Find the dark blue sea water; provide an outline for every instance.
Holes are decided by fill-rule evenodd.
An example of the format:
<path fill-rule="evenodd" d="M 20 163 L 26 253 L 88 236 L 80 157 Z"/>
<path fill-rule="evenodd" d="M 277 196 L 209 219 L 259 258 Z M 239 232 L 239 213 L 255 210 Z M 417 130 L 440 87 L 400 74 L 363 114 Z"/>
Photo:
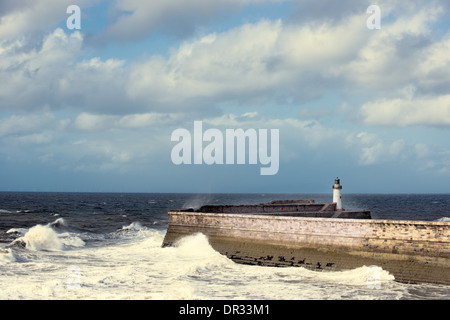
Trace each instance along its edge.
<path fill-rule="evenodd" d="M 205 204 L 235 204 L 258 203 L 284 199 L 313 199 L 317 202 L 331 202 L 332 194 L 147 194 L 93 193 L 30 193 L 0 192 L 0 299 L 121 299 L 125 298 L 152 299 L 427 299 L 450 299 L 450 288 L 445 286 L 403 284 L 393 281 L 392 276 L 384 270 L 370 266 L 345 272 L 320 273 L 298 268 L 278 268 L 238 265 L 213 250 L 204 236 L 200 235 L 190 237 L 177 248 L 160 248 L 168 223 L 167 212 L 171 209 L 199 206 Z M 397 195 L 365 194 L 344 194 L 343 199 L 344 208 L 370 210 L 374 219 L 450 221 L 450 194 L 401 194 Z M 367 284 L 375 272 L 378 282 L 376 286 Z"/>

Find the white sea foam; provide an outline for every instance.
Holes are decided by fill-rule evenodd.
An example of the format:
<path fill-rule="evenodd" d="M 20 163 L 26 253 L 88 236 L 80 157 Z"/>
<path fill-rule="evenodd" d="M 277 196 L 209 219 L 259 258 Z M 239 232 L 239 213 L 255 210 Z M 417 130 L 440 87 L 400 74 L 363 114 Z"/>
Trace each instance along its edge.
<path fill-rule="evenodd" d="M 139 222 L 135 222 L 131 223 L 131 224 L 127 226 L 123 226 L 121 230 L 137 230 L 139 231 L 145 229 Z"/>
<path fill-rule="evenodd" d="M 57 234 L 51 227 L 42 225 L 36 225 L 28 230 L 25 235 L 15 240 L 14 239 L 14 243 L 18 242 L 24 244 L 27 249 L 35 251 L 39 251 L 43 250 L 48 251 L 58 251 L 63 249 L 63 243 L 59 238 Z"/>
<path fill-rule="evenodd" d="M 64 233 L 58 234 L 58 237 L 63 244 L 64 248 L 74 247 L 78 248 L 83 247 L 85 246 L 85 242 L 79 237 L 78 236 L 68 232 L 66 232 Z"/>
<path fill-rule="evenodd" d="M 14 240 L 12 244 L 16 243 L 24 245 L 26 249 L 34 251 L 60 251 L 70 247 L 81 247 L 85 245 L 84 241 L 80 238 L 67 232 L 65 233 L 58 233 L 51 227 L 66 225 L 65 221 L 61 218 L 59 218 L 53 222 L 47 225 L 36 225 L 27 230 L 25 229 L 11 229 L 7 232 L 17 232 L 23 235 L 22 236 Z"/>
<path fill-rule="evenodd" d="M 435 221 L 450 222 L 450 218 L 448 217 L 443 217 L 438 219 Z"/>
<path fill-rule="evenodd" d="M 57 227 L 63 226 L 67 226 L 67 225 L 66 221 L 62 218 L 59 218 L 57 219 L 53 222 L 50 224 L 48 225 L 52 226 Z"/>
<path fill-rule="evenodd" d="M 16 257 L 14 255 L 11 248 L 1 249 L 0 247 L 0 265 L 2 265 L 16 261 Z"/>
<path fill-rule="evenodd" d="M 25 228 L 13 228 L 9 229 L 6 233 L 15 233 L 19 234 L 23 236 L 24 234 L 29 230 Z"/>
<path fill-rule="evenodd" d="M 299 268 L 283 268 L 252 266 L 236 264 L 213 249 L 204 234 L 197 234 L 180 239 L 173 247 L 161 247 L 166 232 L 148 228 L 136 223 L 121 228 L 119 233 L 128 232 L 125 238 L 105 238 L 103 245 L 77 247 L 72 250 L 54 251 L 38 251 L 38 258 L 29 263 L 14 262 L 14 248 L 6 252 L 3 259 L 8 261 L 0 279 L 0 299 L 17 299 L 21 298 L 34 299 L 390 299 L 403 298 L 409 294 L 407 285 L 396 283 L 388 272 L 376 266 L 368 266 L 341 272 L 317 272 Z M 57 234 L 55 239 L 53 235 L 48 238 L 63 242 L 72 234 Z M 36 233 L 47 234 L 49 226 L 42 226 L 35 229 Z M 442 292 L 443 297 L 449 292 Z"/>

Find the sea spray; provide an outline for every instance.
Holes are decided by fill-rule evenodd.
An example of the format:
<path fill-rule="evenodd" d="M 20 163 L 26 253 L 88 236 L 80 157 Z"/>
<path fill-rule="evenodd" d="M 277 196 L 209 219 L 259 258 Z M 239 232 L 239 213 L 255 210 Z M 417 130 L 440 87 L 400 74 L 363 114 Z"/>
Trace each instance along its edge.
<path fill-rule="evenodd" d="M 207 237 L 201 233 L 198 233 L 181 238 L 173 245 L 177 248 L 178 252 L 181 256 L 185 256 L 190 259 L 196 258 L 197 259 L 205 259 L 221 257 L 225 257 L 215 250 L 213 248 L 210 244 Z"/>
<path fill-rule="evenodd" d="M 199 209 L 202 206 L 209 203 L 213 200 L 211 195 L 205 194 L 199 194 L 189 200 L 183 204 L 182 208 L 191 208 L 195 210 Z"/>
<path fill-rule="evenodd" d="M 33 251 L 58 251 L 63 250 L 64 246 L 58 235 L 51 227 L 44 225 L 36 225 L 28 230 L 28 232 L 22 237 L 17 239 L 12 243 L 20 243 L 26 248 Z"/>
<path fill-rule="evenodd" d="M 57 219 L 53 222 L 50 224 L 48 224 L 52 227 L 56 228 L 63 227 L 67 226 L 67 225 L 66 221 L 62 218 L 59 218 Z"/>
<path fill-rule="evenodd" d="M 378 267 L 367 267 L 341 272 L 316 272 L 301 268 L 283 268 L 252 266 L 234 263 L 213 249 L 204 234 L 196 234 L 183 238 L 173 247 L 160 247 L 164 236 L 164 231 L 143 227 L 142 232 L 130 227 L 124 242 L 121 238 L 102 238 L 103 245 L 87 246 L 74 250 L 58 252 L 42 251 L 37 255 L 29 255 L 31 263 L 19 264 L 15 262 L 6 263 L 5 276 L 0 277 L 0 298 L 19 299 L 173 299 L 343 299 L 385 299 L 409 297 L 408 286 L 392 281 L 387 273 Z M 448 290 L 434 295 L 438 298 L 446 297 Z M 16 247 L 6 253 L 14 253 Z M 148 235 L 143 238 L 143 231 Z M 136 237 L 132 240 L 133 231 Z"/>
<path fill-rule="evenodd" d="M 167 228 L 167 210 L 175 208 L 180 208 L 195 196 L 201 199 L 201 195 L 183 194 L 92 194 L 70 193 L 59 194 L 43 193 L 8 193 L 1 200 L 3 209 L 7 209 L 13 213 L 2 213 L 0 221 L 0 258 L 5 263 L 0 265 L 0 299 L 88 299 L 227 299 L 294 300 L 311 299 L 438 299 L 447 300 L 450 295 L 450 287 L 427 284 L 409 284 L 393 281 L 387 271 L 379 267 L 369 266 L 342 272 L 317 272 L 298 267 L 280 268 L 238 264 L 213 251 L 204 235 L 198 235 L 179 243 L 178 247 L 161 247 Z M 450 194 L 432 195 L 346 195 L 346 201 L 354 207 L 376 208 L 376 217 L 380 219 L 425 219 L 435 220 L 448 215 Z M 64 244 L 64 251 L 34 251 L 10 245 L 13 240 L 26 234 L 30 228 L 38 224 L 45 225 L 62 217 L 67 226 L 51 227 Z M 233 194 L 207 194 L 204 198 L 211 197 L 208 204 L 235 203 L 259 203 L 279 199 L 291 199 L 292 195 Z M 70 237 L 77 237 L 87 242 L 85 246 L 75 248 L 68 246 Z M 97 203 L 108 202 L 103 211 L 93 213 L 92 209 Z M 318 202 L 329 201 L 329 194 L 315 197 Z M 429 206 L 430 200 L 438 199 L 442 205 Z M 157 201 L 157 205 L 148 204 L 149 199 Z M 310 194 L 298 196 L 305 199 L 311 198 Z M 154 226 L 153 221 L 162 221 L 160 225 Z M 53 217 L 52 213 L 61 213 L 60 217 Z"/>
<path fill-rule="evenodd" d="M 51 223 L 44 225 L 39 224 L 32 227 L 26 232 L 22 231 L 23 235 L 12 242 L 11 245 L 17 244 L 33 251 L 60 251 L 70 247 L 81 247 L 85 245 L 84 241 L 80 238 L 68 232 L 58 233 L 52 228 L 57 228 L 68 225 L 62 218 L 59 218 Z"/>

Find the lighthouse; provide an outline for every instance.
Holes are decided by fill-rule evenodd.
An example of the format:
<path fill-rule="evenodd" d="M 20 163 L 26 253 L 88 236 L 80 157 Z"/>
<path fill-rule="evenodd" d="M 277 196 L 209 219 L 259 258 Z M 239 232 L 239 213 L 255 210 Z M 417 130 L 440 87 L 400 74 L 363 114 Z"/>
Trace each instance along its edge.
<path fill-rule="evenodd" d="M 337 211 L 341 211 L 343 210 L 342 206 L 341 193 L 342 186 L 340 184 L 340 180 L 338 177 L 335 179 L 335 183 L 333 187 L 333 203 L 336 203 L 336 209 Z"/>

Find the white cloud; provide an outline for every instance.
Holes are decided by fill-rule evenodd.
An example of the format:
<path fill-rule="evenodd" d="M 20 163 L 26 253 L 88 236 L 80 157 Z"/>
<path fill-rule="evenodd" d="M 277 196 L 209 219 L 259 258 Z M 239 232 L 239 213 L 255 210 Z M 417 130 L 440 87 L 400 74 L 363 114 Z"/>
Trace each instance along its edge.
<path fill-rule="evenodd" d="M 405 159 L 405 155 L 403 153 L 405 146 L 405 142 L 402 140 L 397 140 L 390 143 L 386 143 L 382 141 L 377 141 L 376 144 L 370 146 L 362 147 L 361 152 L 359 160 L 361 165 L 369 165 L 388 162 L 403 160 Z M 402 155 L 402 157 L 398 157 Z"/>
<path fill-rule="evenodd" d="M 240 115 L 229 113 L 217 117 L 205 118 L 203 121 L 205 127 L 219 128 L 221 130 L 237 128 L 247 129 L 251 128 L 256 129 L 280 129 L 280 154 L 283 160 L 298 157 L 302 152 L 309 153 L 313 150 L 313 152 L 322 151 L 329 148 L 334 150 L 336 139 L 347 134 L 345 130 L 328 127 L 315 120 L 301 120 L 294 118 L 268 117 L 253 111 L 251 114 L 247 113 Z"/>
<path fill-rule="evenodd" d="M 143 63 L 133 67 L 127 91 L 131 97 L 154 104 L 161 104 L 169 106 L 186 105 L 190 107 L 197 105 L 237 99 L 242 101 L 264 93 L 266 89 L 273 90 L 283 81 L 277 73 L 268 71 L 267 64 L 276 49 L 276 41 L 281 29 L 281 22 L 262 21 L 255 25 L 245 25 L 220 34 L 214 34 L 189 42 L 185 42 L 177 49 L 173 50 L 169 59 L 154 57 Z"/>
<path fill-rule="evenodd" d="M 73 59 L 80 51 L 82 40 L 80 33 L 76 32 L 71 34 L 70 36 L 66 35 L 62 29 L 57 29 L 45 38 L 40 48 L 29 51 L 24 51 L 21 49 L 27 45 L 21 41 L 18 41 L 12 45 L 2 48 L 0 55 L 0 78 L 2 85 L 0 88 L 0 96 L 1 108 L 6 109 L 21 110 L 40 109 L 44 106 L 54 107 L 55 102 L 58 102 L 58 97 L 61 93 L 58 85 L 60 80 L 65 78 L 71 70 Z"/>
<path fill-rule="evenodd" d="M 15 115 L 13 115 L 8 118 L 0 119 L 0 137 L 10 136 L 15 135 L 21 135 L 32 134 L 37 131 L 40 131 L 51 126 L 61 127 L 66 125 L 65 119 L 60 122 L 56 121 L 54 115 L 48 112 L 41 114 Z"/>
<path fill-rule="evenodd" d="M 15 143 L 28 144 L 46 144 L 52 141 L 53 139 L 53 135 L 49 132 L 44 132 L 40 133 L 36 133 L 12 138 L 11 140 L 15 142 Z"/>
<path fill-rule="evenodd" d="M 153 113 L 131 114 L 123 116 L 119 116 L 104 114 L 94 114 L 83 112 L 77 116 L 74 122 L 74 127 L 79 130 L 84 131 L 101 131 L 115 129 L 125 129 L 148 128 L 156 127 L 157 128 L 168 125 L 172 125 L 180 120 L 184 116 L 181 114 L 159 113 Z"/>
<path fill-rule="evenodd" d="M 436 147 L 431 148 L 422 143 L 409 142 L 404 139 L 394 139 L 390 137 L 383 136 L 379 134 L 363 131 L 361 132 L 347 132 L 343 140 L 345 150 L 354 156 L 357 161 L 358 165 L 365 166 L 369 166 L 383 164 L 405 163 L 406 162 L 418 164 L 422 164 L 431 159 L 436 151 Z"/>
<path fill-rule="evenodd" d="M 448 89 L 450 86 L 450 31 L 443 40 L 432 44 L 424 51 L 421 62 L 416 65 L 415 70 L 416 78 L 418 83 L 423 90 L 429 92 L 436 92 L 441 94 L 448 93 Z"/>
<path fill-rule="evenodd" d="M 342 26 L 337 27 L 325 24 L 316 29 L 309 26 L 285 25 L 280 21 L 272 21 L 262 20 L 257 23 L 243 25 L 219 34 L 213 34 L 191 41 L 183 43 L 180 47 L 172 50 L 170 58 L 152 57 L 145 62 L 133 66 L 127 91 L 130 97 L 150 105 L 164 105 L 173 107 L 182 105 L 193 106 L 214 105 L 221 102 L 234 101 L 247 104 L 261 104 L 281 96 L 296 98 L 299 102 L 318 96 L 340 85 L 340 81 L 335 76 L 340 72 L 334 69 L 341 64 L 351 60 L 358 48 L 365 43 L 364 28 L 357 28 L 360 18 L 352 17 Z"/>
<path fill-rule="evenodd" d="M 6 116 L 0 120 L 0 153 L 16 159 L 32 158 L 64 169 L 94 172 L 98 170 L 136 170 L 170 162 L 170 131 L 175 128 L 189 126 L 195 117 L 203 119 L 205 125 L 220 128 L 280 128 L 280 160 L 286 162 L 305 158 L 325 160 L 343 150 L 342 156 L 350 165 L 367 166 L 412 162 L 415 168 L 448 172 L 448 155 L 444 139 L 434 147 L 407 135 L 386 137 L 372 126 L 406 127 L 415 125 L 446 126 L 450 124 L 450 96 L 448 92 L 450 81 L 450 35 L 439 37 L 434 35 L 431 26 L 444 17 L 440 8 L 411 6 L 405 15 L 399 10 L 382 24 L 382 30 L 372 32 L 365 27 L 365 7 L 354 9 L 355 1 L 346 1 L 337 19 L 329 19 L 333 5 L 320 18 L 294 22 L 262 20 L 185 41 L 170 50 L 167 57 L 153 56 L 136 60 L 103 59 L 98 57 L 83 58 L 87 35 L 79 32 L 66 33 L 62 28 L 54 30 L 36 43 L 21 35 L 30 31 L 33 20 L 25 21 L 32 14 L 27 10 L 18 11 L 12 1 L 0 24 L 0 35 L 8 33 L 7 41 L 0 42 L 0 106 Z M 108 40 L 126 39 L 135 40 L 159 28 L 169 31 L 165 21 L 187 14 L 174 28 L 180 31 L 184 23 L 193 28 L 220 14 L 220 8 L 241 7 L 254 1 L 204 1 L 125 1 L 115 2 L 119 13 L 114 23 L 98 36 Z M 297 119 L 291 117 L 304 107 L 302 103 L 327 94 L 339 96 L 316 104 L 301 113 L 302 117 L 329 115 L 324 121 Z M 357 113 L 347 105 L 360 105 L 358 128 L 344 119 L 346 114 Z M 50 23 L 58 20 L 59 5 L 46 13 Z M 334 106 L 340 106 L 341 118 L 331 121 Z M 38 29 L 46 30 L 44 18 L 39 18 Z M 16 27 L 9 22 L 15 14 L 18 19 Z M 385 13 L 391 12 L 401 2 L 396 2 Z M 266 115 L 261 105 L 272 108 Z M 45 1 L 35 3 L 41 11 Z M 289 110 L 281 108 L 289 100 Z M 240 111 L 225 108 L 229 104 Z M 112 34 L 122 28 L 122 33 Z M 74 119 L 67 119 L 66 112 Z"/>
<path fill-rule="evenodd" d="M 27 45 L 22 40 L 4 47 L 0 51 L 0 79 L 3 84 L 0 88 L 0 108 L 8 110 L 41 110 L 44 106 L 53 110 L 74 107 L 79 109 L 108 110 L 112 113 L 116 113 L 125 106 L 133 107 L 122 90 L 126 79 L 124 74 L 123 61 L 115 59 L 102 60 L 98 58 L 92 58 L 78 62 L 77 57 L 82 53 L 83 37 L 81 33 L 75 31 L 69 35 L 62 29 L 58 28 L 44 38 L 41 46 L 30 51 L 21 50 Z"/>
<path fill-rule="evenodd" d="M 383 99 L 373 102 L 369 102 L 362 105 L 361 110 L 362 121 L 366 124 L 372 126 L 376 125 L 385 126 L 403 127 L 415 125 L 440 126 L 450 126 L 450 94 L 445 95 L 426 97 L 411 97 L 392 99 Z"/>
<path fill-rule="evenodd" d="M 210 110 L 222 104 L 231 102 L 243 105 L 259 105 L 272 101 L 292 101 L 298 103 L 312 99 L 337 89 L 349 90 L 346 94 L 361 94 L 372 88 L 387 98 L 400 89 L 413 83 L 417 88 L 417 95 L 423 94 L 425 90 L 443 90 L 449 82 L 448 74 L 449 62 L 447 53 L 450 40 L 435 41 L 423 40 L 430 32 L 427 25 L 439 17 L 439 10 L 424 9 L 411 17 L 412 28 L 399 18 L 378 31 L 369 33 L 364 24 L 365 14 L 355 14 L 337 23 L 322 22 L 317 24 L 288 24 L 281 21 L 262 20 L 256 23 L 242 25 L 221 33 L 214 33 L 182 43 L 179 47 L 172 49 L 168 58 L 153 56 L 145 60 L 130 61 L 94 58 L 78 61 L 85 39 L 78 31 L 68 35 L 61 29 L 57 29 L 45 38 L 41 47 L 30 51 L 21 50 L 27 45 L 23 41 L 0 45 L 0 79 L 5 85 L 0 88 L 0 100 L 2 108 L 9 109 L 34 110 L 47 106 L 53 110 L 70 107 L 84 112 L 96 114 L 128 114 L 154 112 L 196 112 Z M 400 59 L 400 48 L 420 46 L 405 56 L 404 61 Z M 123 2 L 131 7 L 132 2 Z"/>
<path fill-rule="evenodd" d="M 133 114 L 124 116 L 117 120 L 117 126 L 124 128 L 133 128 L 150 127 L 154 126 L 158 127 L 161 126 L 172 125 L 185 116 L 181 114 L 161 113 L 144 113 L 142 114 Z"/>
<path fill-rule="evenodd" d="M 115 121 L 116 117 L 109 115 L 97 115 L 86 113 L 80 113 L 75 120 L 74 124 L 76 128 L 80 130 L 93 131 L 101 131 L 107 128 L 111 128 L 111 122 Z"/>
<path fill-rule="evenodd" d="M 448 77 L 440 77 L 432 72 L 434 67 L 438 65 L 448 69 L 448 55 L 446 51 L 448 44 L 448 40 L 440 39 L 433 35 L 432 25 L 445 18 L 446 14 L 441 7 L 427 6 L 404 12 L 397 12 L 398 16 L 392 21 L 384 23 L 381 29 L 367 33 L 367 43 L 357 48 L 357 56 L 341 66 L 341 76 L 353 85 L 359 88 L 374 91 L 384 95 L 390 95 L 394 91 L 414 83 L 420 89 L 432 89 L 430 85 L 426 86 L 425 83 L 437 81 L 442 86 L 444 80 L 448 84 Z"/>
<path fill-rule="evenodd" d="M 278 49 L 277 58 L 281 61 L 275 66 L 290 68 L 294 66 L 299 68 L 299 73 L 307 71 L 329 76 L 335 73 L 335 68 L 347 63 L 357 57 L 358 51 L 361 47 L 364 47 L 368 39 L 366 30 L 361 27 L 361 22 L 365 20 L 359 15 L 353 15 L 348 17 L 338 25 L 332 24 L 326 21 L 319 24 L 309 25 L 286 25 L 279 33 L 279 39 L 276 45 Z"/>

